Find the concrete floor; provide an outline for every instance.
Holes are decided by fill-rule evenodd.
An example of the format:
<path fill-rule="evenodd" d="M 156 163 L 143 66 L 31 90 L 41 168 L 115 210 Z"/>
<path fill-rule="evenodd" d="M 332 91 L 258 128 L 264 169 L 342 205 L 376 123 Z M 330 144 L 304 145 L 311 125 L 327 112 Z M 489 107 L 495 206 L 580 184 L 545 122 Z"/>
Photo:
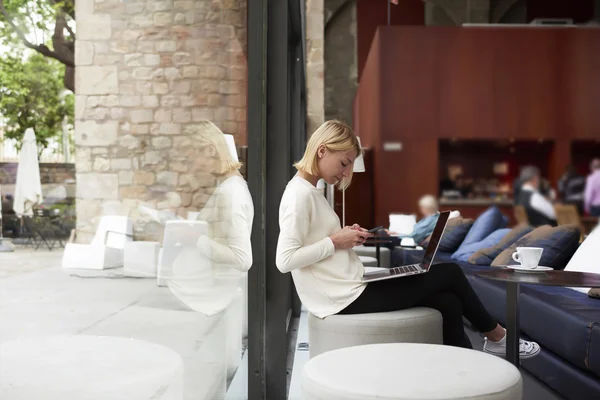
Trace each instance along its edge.
<path fill-rule="evenodd" d="M 171 294 L 167 288 L 158 288 L 154 279 L 131 279 L 114 276 L 109 279 L 105 277 L 76 277 L 61 269 L 62 250 L 47 251 L 18 248 L 14 253 L 0 253 L 0 345 L 19 338 L 35 338 L 58 335 L 89 335 L 114 336 L 144 340 L 165 346 L 178 353 L 182 358 L 185 366 L 184 381 L 184 399 L 224 399 L 226 382 L 226 343 L 221 318 L 209 318 L 184 308 Z M 7 397 L 11 400 L 31 400 L 25 399 Z M 31 384 L 35 384 L 36 378 L 31 376 Z"/>

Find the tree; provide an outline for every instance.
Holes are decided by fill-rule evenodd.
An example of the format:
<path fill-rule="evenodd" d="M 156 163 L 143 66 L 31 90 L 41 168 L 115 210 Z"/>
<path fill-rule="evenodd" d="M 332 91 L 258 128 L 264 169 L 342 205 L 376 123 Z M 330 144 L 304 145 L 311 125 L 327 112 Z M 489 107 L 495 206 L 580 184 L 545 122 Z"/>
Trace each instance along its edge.
<path fill-rule="evenodd" d="M 63 77 L 64 86 L 75 93 L 74 73 L 75 65 L 74 52 L 75 34 L 71 26 L 75 20 L 75 0 L 0 0 L 0 40 L 5 45 L 10 46 L 20 42 L 28 48 L 34 50 L 44 56 L 57 60 L 65 66 Z M 54 29 L 50 29 L 53 23 Z"/>
<path fill-rule="evenodd" d="M 40 152 L 49 145 L 49 139 L 61 137 L 65 117 L 67 123 L 72 125 L 74 121 L 74 95 L 64 89 L 62 79 L 65 66 L 54 60 L 32 51 L 28 57 L 24 57 L 23 52 L 18 52 L 0 57 L 0 113 L 6 125 L 5 137 L 15 139 L 20 143 L 26 128 L 33 128 L 36 134 L 37 142 Z"/>

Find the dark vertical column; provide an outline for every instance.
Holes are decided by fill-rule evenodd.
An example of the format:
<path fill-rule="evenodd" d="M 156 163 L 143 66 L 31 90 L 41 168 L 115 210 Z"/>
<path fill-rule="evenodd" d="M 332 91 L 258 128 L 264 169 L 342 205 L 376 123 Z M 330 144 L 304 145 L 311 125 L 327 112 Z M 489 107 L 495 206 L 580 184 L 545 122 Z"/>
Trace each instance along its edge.
<path fill-rule="evenodd" d="M 268 0 L 248 0 L 247 20 L 248 56 L 248 95 L 247 108 L 248 138 L 247 177 L 254 204 L 254 222 L 252 232 L 253 265 L 249 272 L 248 283 L 248 319 L 249 323 L 248 338 L 248 399 L 267 399 L 266 378 L 266 293 L 266 240 L 265 235 L 267 170 L 266 166 L 267 104 L 267 40 Z"/>
<path fill-rule="evenodd" d="M 280 0 L 269 0 L 268 24 L 269 30 L 267 42 L 267 159 L 266 226 L 266 302 L 267 317 L 266 326 L 266 345 L 267 399 L 285 399 L 287 395 L 286 367 L 287 353 L 287 320 L 291 307 L 291 274 L 281 274 L 275 265 L 276 249 L 279 232 L 278 210 L 282 194 L 290 178 L 292 166 L 290 149 L 289 86 L 289 66 L 288 62 L 289 42 L 289 23 L 288 2 Z"/>
<path fill-rule="evenodd" d="M 275 264 L 276 249 L 279 232 L 278 213 L 280 199 L 291 176 L 293 159 L 292 139 L 302 127 L 304 119 L 294 95 L 297 91 L 304 92 L 297 87 L 302 82 L 297 82 L 290 57 L 292 51 L 290 4 L 300 0 L 248 0 L 248 181 L 255 205 L 255 216 L 252 236 L 254 261 L 249 277 L 249 399 L 286 399 L 287 320 L 291 310 L 292 296 L 291 275 L 280 273 Z"/>
<path fill-rule="evenodd" d="M 304 42 L 305 32 L 305 0 L 289 0 L 290 30 L 290 48 L 288 54 L 288 61 L 290 68 L 289 84 L 290 98 L 289 106 L 290 118 L 290 152 L 292 162 L 300 160 L 304 152 L 306 145 L 306 86 L 305 67 L 306 63 Z M 292 308 L 294 317 L 299 317 L 301 309 L 301 303 L 294 286 L 292 284 Z M 292 175 L 296 170 L 292 167 Z"/>

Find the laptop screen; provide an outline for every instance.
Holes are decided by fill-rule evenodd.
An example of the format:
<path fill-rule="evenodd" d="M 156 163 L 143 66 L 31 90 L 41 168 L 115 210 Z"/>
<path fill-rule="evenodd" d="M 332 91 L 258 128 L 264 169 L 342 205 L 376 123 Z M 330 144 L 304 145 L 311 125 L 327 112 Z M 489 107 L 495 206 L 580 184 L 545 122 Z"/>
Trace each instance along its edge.
<path fill-rule="evenodd" d="M 429 269 L 430 265 L 434 258 L 448 220 L 450 212 L 442 212 L 439 216 L 437 223 L 432 234 L 427 248 L 421 263 L 422 268 Z"/>

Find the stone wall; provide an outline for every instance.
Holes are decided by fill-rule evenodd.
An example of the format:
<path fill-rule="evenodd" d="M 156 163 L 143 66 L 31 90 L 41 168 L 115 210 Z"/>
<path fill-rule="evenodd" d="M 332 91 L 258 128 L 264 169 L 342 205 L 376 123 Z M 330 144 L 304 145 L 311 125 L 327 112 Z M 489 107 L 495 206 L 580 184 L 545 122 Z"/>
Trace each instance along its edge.
<path fill-rule="evenodd" d="M 325 17 L 324 37 L 325 41 L 324 64 L 325 62 L 324 77 L 325 98 L 324 103 L 324 116 L 326 120 L 333 119 L 339 119 L 352 126 L 353 118 L 353 104 L 358 86 L 357 53 L 357 37 L 356 0 L 326 0 L 324 13 Z"/>
<path fill-rule="evenodd" d="M 306 0 L 305 4 L 306 10 L 306 73 L 307 95 L 307 135 L 311 134 L 325 121 L 324 104 L 325 85 L 324 80 L 324 0 Z"/>
<path fill-rule="evenodd" d="M 246 0 L 128 0 L 77 0 L 76 84 L 76 145 L 78 241 L 89 241 L 101 214 L 128 215 L 134 220 L 135 237 L 139 239 L 158 239 L 163 229 L 150 223 L 137 212 L 140 203 L 160 209 L 169 209 L 183 216 L 201 206 L 203 186 L 210 186 L 209 182 L 197 182 L 189 170 L 194 154 L 190 153 L 191 133 L 195 122 L 207 119 L 212 121 L 226 133 L 234 134 L 237 144 L 246 144 Z"/>

